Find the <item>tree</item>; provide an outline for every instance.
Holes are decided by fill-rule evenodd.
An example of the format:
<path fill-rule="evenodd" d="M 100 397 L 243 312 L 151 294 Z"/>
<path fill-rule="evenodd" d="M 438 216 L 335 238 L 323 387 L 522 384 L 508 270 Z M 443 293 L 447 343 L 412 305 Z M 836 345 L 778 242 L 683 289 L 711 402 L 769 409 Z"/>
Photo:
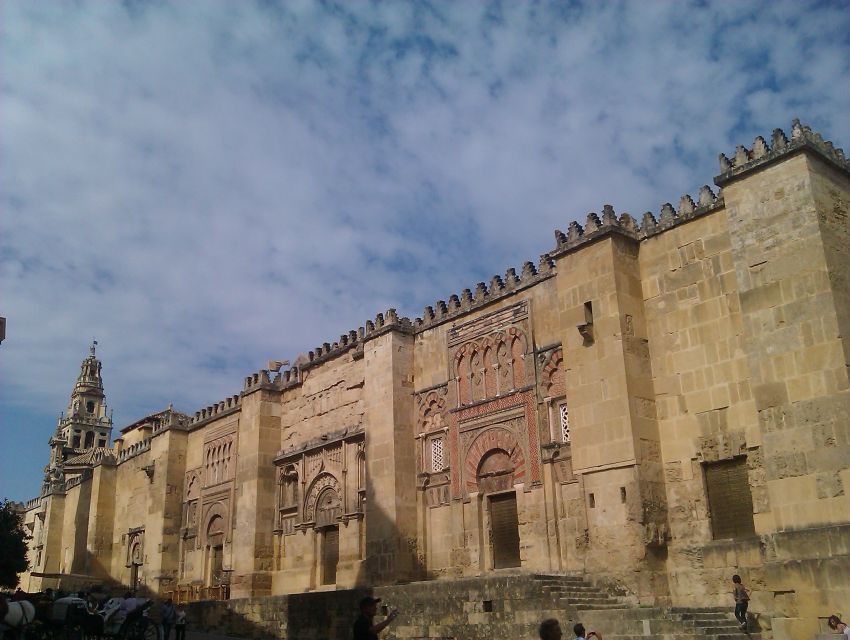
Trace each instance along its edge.
<path fill-rule="evenodd" d="M 27 553 L 27 541 L 30 537 L 25 531 L 23 521 L 23 514 L 15 507 L 15 503 L 5 500 L 0 505 L 0 587 L 15 588 L 19 581 L 18 574 L 27 570 L 28 566 Z"/>

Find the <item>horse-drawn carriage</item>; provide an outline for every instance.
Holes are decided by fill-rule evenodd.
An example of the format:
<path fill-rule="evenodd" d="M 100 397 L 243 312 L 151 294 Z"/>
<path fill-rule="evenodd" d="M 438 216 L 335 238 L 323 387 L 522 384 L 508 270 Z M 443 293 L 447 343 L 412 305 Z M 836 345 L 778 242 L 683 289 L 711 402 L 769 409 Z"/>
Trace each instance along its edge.
<path fill-rule="evenodd" d="M 60 598 L 54 601 L 41 594 L 28 594 L 28 599 L 11 601 L 2 598 L 0 613 L 6 608 L 0 627 L 3 640 L 86 640 L 90 638 L 99 638 L 119 640 L 159 640 L 158 626 L 148 619 L 145 614 L 152 601 L 136 598 L 134 603 L 121 598 L 111 598 L 98 611 L 92 611 L 85 599 L 74 596 Z"/>

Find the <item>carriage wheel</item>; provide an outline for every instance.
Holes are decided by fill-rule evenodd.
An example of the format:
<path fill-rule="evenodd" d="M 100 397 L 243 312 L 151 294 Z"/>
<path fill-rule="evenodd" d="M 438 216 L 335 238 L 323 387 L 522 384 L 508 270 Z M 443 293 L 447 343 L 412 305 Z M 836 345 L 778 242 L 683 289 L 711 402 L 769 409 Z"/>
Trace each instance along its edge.
<path fill-rule="evenodd" d="M 148 623 L 145 627 L 143 631 L 143 640 L 159 640 L 159 636 L 158 625 Z"/>

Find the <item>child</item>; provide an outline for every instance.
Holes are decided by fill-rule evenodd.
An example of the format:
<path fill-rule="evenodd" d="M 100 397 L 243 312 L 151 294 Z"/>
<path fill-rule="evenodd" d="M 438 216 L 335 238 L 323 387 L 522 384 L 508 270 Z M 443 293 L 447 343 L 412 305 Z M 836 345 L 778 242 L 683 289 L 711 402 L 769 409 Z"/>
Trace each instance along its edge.
<path fill-rule="evenodd" d="M 739 622 L 741 630 L 746 630 L 747 625 L 746 616 L 749 599 L 749 590 L 743 586 L 740 575 L 736 574 L 732 576 L 733 588 L 733 594 L 735 601 L 735 617 Z"/>

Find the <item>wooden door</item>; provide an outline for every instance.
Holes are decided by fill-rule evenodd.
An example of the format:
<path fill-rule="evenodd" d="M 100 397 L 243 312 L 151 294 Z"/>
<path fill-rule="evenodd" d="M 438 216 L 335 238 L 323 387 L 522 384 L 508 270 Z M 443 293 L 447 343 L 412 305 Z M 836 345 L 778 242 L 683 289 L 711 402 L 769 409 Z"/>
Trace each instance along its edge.
<path fill-rule="evenodd" d="M 520 545 L 516 496 L 514 492 L 502 494 L 489 497 L 491 534 L 494 568 L 520 567 L 521 563 L 520 558 Z"/>
<path fill-rule="evenodd" d="M 332 526 L 323 530 L 322 539 L 322 551 L 321 555 L 322 573 L 322 584 L 336 584 L 336 575 L 339 556 L 339 530 L 338 526 Z"/>

